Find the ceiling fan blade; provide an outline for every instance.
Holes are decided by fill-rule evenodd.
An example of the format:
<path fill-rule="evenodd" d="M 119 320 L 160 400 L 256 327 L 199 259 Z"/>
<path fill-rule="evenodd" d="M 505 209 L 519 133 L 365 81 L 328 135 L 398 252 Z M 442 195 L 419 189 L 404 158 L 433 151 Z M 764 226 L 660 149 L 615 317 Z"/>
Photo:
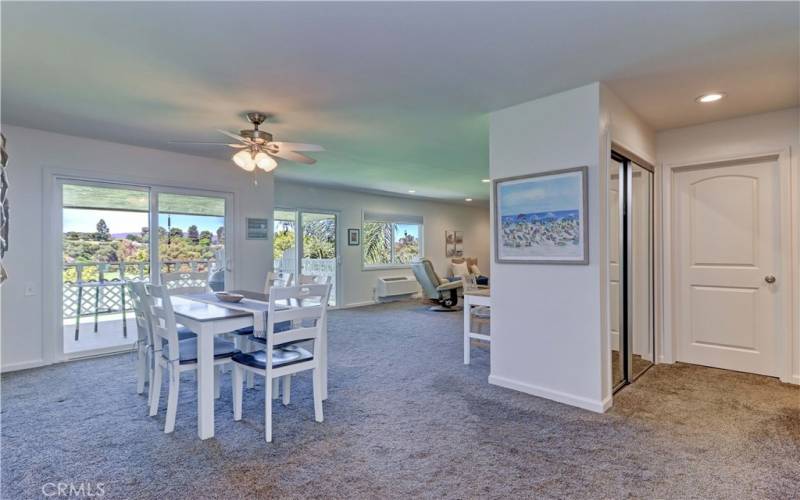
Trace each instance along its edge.
<path fill-rule="evenodd" d="M 276 146 L 278 150 L 301 151 L 325 151 L 324 147 L 319 145 L 303 143 L 296 143 L 288 142 L 275 141 L 268 143 L 268 146 Z"/>
<path fill-rule="evenodd" d="M 300 163 L 308 164 L 310 165 L 316 163 L 316 160 L 300 153 L 295 152 L 291 151 L 279 151 L 275 152 L 271 151 L 268 151 L 271 155 L 287 160 Z"/>
<path fill-rule="evenodd" d="M 236 144 L 217 142 L 192 141 L 168 141 L 168 143 L 173 144 L 199 145 L 224 145 L 235 148 L 243 148 L 247 146 L 244 144 Z"/>
<path fill-rule="evenodd" d="M 241 142 L 248 145 L 252 143 L 251 142 L 250 140 L 236 134 L 220 129 L 217 131 Z"/>

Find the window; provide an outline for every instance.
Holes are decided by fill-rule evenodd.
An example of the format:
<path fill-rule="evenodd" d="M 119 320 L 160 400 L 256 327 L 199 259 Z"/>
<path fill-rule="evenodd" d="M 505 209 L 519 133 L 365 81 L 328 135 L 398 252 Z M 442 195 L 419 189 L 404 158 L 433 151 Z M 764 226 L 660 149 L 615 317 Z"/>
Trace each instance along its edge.
<path fill-rule="evenodd" d="M 422 256 L 422 246 L 421 242 L 422 230 L 422 217 L 371 213 L 365 211 L 362 229 L 362 242 L 364 267 L 402 266 L 410 263 L 414 258 Z"/>

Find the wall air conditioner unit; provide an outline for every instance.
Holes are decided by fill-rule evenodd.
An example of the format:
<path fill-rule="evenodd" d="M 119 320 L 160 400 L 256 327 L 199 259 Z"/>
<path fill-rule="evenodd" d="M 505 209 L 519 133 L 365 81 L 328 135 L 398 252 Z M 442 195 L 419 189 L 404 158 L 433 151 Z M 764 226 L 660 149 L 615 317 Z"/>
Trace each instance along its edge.
<path fill-rule="evenodd" d="M 414 294 L 418 292 L 418 286 L 415 278 L 407 276 L 389 276 L 378 278 L 376 289 L 376 294 L 379 299 L 386 298 L 392 298 L 401 296 Z"/>

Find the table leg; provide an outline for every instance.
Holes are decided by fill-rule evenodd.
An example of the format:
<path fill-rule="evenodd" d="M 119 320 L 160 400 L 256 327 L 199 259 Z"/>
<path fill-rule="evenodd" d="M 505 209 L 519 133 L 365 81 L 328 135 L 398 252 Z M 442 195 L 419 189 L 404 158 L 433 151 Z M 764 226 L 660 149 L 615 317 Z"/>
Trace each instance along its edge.
<path fill-rule="evenodd" d="M 200 439 L 206 439 L 214 437 L 214 337 L 210 327 L 205 325 L 197 332 L 198 363 L 197 370 L 198 432 Z"/>
<path fill-rule="evenodd" d="M 323 322 L 320 340 L 320 355 L 321 389 L 322 399 L 325 400 L 328 398 L 328 354 L 327 349 L 328 343 L 327 338 L 328 334 L 327 323 L 327 317 L 325 317 Z"/>
<path fill-rule="evenodd" d="M 464 313 L 463 320 L 464 325 L 463 336 L 463 347 L 464 351 L 463 356 L 465 366 L 466 365 L 470 364 L 470 340 L 471 318 L 471 303 L 468 296 L 464 298 L 463 315 Z"/>
<path fill-rule="evenodd" d="M 79 285 L 78 286 L 77 311 L 76 322 L 74 341 L 78 341 L 79 337 L 79 329 L 80 319 L 82 304 L 82 293 L 83 287 Z"/>
<path fill-rule="evenodd" d="M 121 306 L 122 310 L 123 330 L 123 337 L 127 339 L 127 328 L 126 315 L 125 292 L 125 285 L 121 285 Z"/>
<path fill-rule="evenodd" d="M 98 329 L 98 318 L 99 308 L 100 286 L 97 286 L 96 289 L 95 298 L 94 321 L 94 332 L 97 333 Z"/>

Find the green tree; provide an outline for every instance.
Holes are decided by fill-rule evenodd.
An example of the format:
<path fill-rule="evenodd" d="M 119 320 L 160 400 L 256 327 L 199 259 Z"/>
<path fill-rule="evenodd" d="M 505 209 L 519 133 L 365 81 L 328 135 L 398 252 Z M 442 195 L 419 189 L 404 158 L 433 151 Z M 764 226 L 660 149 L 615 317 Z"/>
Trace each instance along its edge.
<path fill-rule="evenodd" d="M 273 239 L 273 248 L 274 246 L 273 254 L 275 259 L 280 259 L 286 250 L 294 247 L 295 243 L 295 232 L 287 230 L 276 233 Z"/>
<path fill-rule="evenodd" d="M 221 243 L 220 244 L 224 242 L 224 228 L 225 227 L 221 226 L 216 230 L 217 242 L 217 243 Z"/>
<path fill-rule="evenodd" d="M 96 225 L 96 229 L 95 238 L 99 241 L 110 241 L 111 237 L 109 229 L 104 219 L 100 219 Z"/>
<path fill-rule="evenodd" d="M 376 222 L 372 223 L 365 223 L 363 227 L 363 243 L 364 259 L 367 264 L 384 264 L 391 263 L 391 252 L 392 230 L 391 224 L 385 223 Z"/>
<path fill-rule="evenodd" d="M 181 238 L 185 237 L 183 232 L 180 228 L 174 227 L 172 228 L 171 228 L 169 232 L 169 236 L 172 238 Z"/>
<path fill-rule="evenodd" d="M 187 230 L 186 237 L 190 239 L 196 241 L 200 239 L 198 229 L 196 225 L 191 225 Z"/>

